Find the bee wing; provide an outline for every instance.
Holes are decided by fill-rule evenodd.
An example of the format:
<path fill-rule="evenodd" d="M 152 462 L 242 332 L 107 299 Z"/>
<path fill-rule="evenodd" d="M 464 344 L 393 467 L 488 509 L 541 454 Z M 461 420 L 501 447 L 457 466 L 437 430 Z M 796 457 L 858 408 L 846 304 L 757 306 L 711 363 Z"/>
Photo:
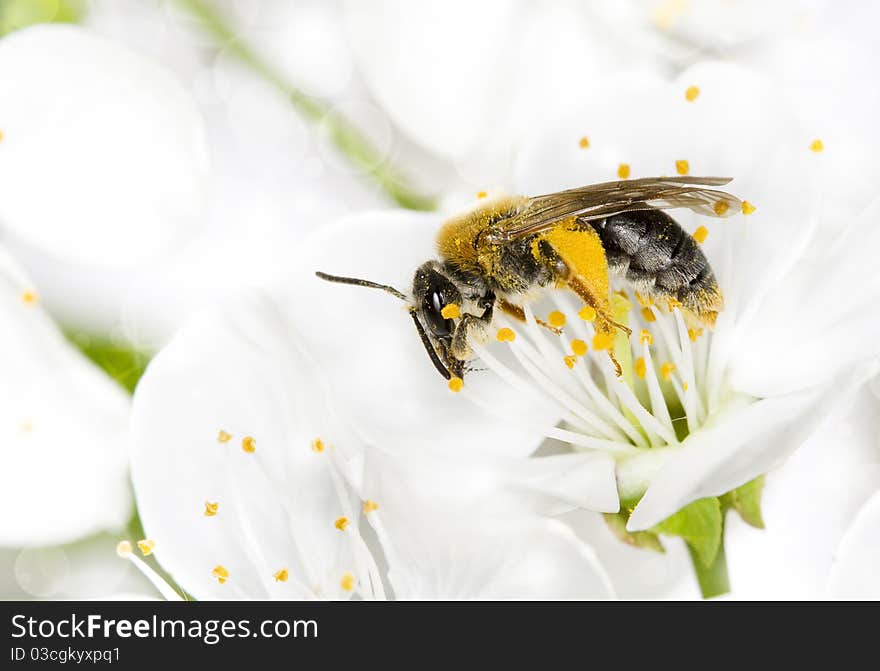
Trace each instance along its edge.
<path fill-rule="evenodd" d="M 710 177 L 665 177 L 661 178 L 646 178 L 602 183 L 539 196 L 531 198 L 523 211 L 503 224 L 501 230 L 491 235 L 495 242 L 506 242 L 550 229 L 561 220 L 573 216 L 586 220 L 600 218 L 630 211 L 653 209 L 687 208 L 700 214 L 711 216 L 730 216 L 741 209 L 741 200 L 726 192 L 705 187 L 722 186 L 730 182 L 732 178 Z"/>

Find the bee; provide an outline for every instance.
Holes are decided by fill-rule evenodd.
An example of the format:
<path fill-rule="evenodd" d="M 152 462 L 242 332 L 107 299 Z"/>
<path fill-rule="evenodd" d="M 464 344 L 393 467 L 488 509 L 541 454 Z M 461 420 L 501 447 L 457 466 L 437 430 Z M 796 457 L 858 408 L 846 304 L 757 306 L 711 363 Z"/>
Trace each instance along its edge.
<path fill-rule="evenodd" d="M 672 300 L 694 319 L 710 327 L 723 306 L 723 296 L 709 263 L 696 240 L 663 210 L 682 207 L 707 216 L 728 216 L 740 210 L 743 202 L 729 193 L 712 188 L 727 184 L 731 178 L 707 177 L 660 177 L 608 182 L 533 197 L 511 196 L 488 202 L 473 211 L 444 222 L 435 238 L 439 258 L 428 260 L 415 270 L 410 296 L 386 284 L 317 272 L 317 276 L 327 281 L 381 289 L 405 301 L 422 344 L 435 368 L 445 379 L 463 378 L 474 355 L 468 339 L 477 330 L 487 329 L 497 310 L 525 322 L 523 304 L 536 299 L 547 288 L 572 290 L 594 313 L 595 333 L 613 336 L 618 330 L 630 335 L 630 328 L 615 321 L 610 306 L 611 276 L 622 277 L 647 298 Z M 621 368 L 609 346 L 608 353 L 619 377 Z"/>

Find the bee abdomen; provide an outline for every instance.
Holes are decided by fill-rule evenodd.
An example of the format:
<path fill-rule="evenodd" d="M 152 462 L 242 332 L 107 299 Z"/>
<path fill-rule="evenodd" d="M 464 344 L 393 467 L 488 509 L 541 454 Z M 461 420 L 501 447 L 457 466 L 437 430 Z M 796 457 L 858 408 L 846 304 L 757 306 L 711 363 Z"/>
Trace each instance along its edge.
<path fill-rule="evenodd" d="M 667 214 L 659 210 L 631 211 L 591 223 L 602 239 L 610 269 L 630 281 L 639 292 L 654 297 L 674 298 L 696 314 L 715 312 L 721 307 L 721 294 L 709 263 L 696 241 Z"/>

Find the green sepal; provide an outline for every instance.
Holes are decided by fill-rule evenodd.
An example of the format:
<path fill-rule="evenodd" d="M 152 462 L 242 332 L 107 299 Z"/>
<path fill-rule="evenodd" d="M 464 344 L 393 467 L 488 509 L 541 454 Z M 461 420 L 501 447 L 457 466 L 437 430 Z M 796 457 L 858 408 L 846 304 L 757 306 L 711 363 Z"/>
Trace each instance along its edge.
<path fill-rule="evenodd" d="M 720 501 L 725 510 L 730 509 L 736 510 L 743 521 L 755 528 L 761 529 L 765 528 L 761 510 L 761 500 L 765 479 L 762 475 L 721 496 Z"/>
<path fill-rule="evenodd" d="M 665 553 L 665 549 L 658 535 L 651 531 L 645 531 L 631 532 L 627 531 L 626 526 L 630 515 L 622 511 L 617 513 L 604 513 L 603 516 L 608 527 L 615 537 L 626 544 L 660 553 Z"/>
<path fill-rule="evenodd" d="M 693 550 L 702 565 L 707 568 L 713 565 L 717 556 L 721 543 L 723 524 L 723 518 L 720 501 L 715 497 L 708 497 L 693 502 L 658 524 L 652 530 L 653 532 L 679 536 L 683 538 Z"/>

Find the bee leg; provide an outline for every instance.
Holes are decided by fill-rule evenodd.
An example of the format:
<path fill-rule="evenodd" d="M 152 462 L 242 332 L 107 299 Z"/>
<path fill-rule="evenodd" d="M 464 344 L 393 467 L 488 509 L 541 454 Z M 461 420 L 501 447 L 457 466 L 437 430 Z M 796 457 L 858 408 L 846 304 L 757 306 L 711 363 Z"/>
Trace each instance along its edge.
<path fill-rule="evenodd" d="M 482 315 L 475 315 L 471 313 L 464 313 L 461 318 L 457 326 L 453 335 L 450 350 L 454 357 L 460 360 L 465 360 L 471 358 L 471 349 L 468 340 L 472 328 L 477 327 L 484 327 L 490 324 L 493 318 L 494 306 L 493 302 L 486 302 Z"/>
<path fill-rule="evenodd" d="M 567 284 L 584 302 L 595 310 L 600 323 L 607 327 L 609 332 L 614 331 L 610 327 L 618 329 L 624 332 L 628 336 L 632 334 L 632 330 L 627 326 L 614 320 L 610 311 L 607 299 L 606 300 L 600 299 L 591 291 L 587 285 L 579 280 L 575 275 L 567 279 Z"/>
<path fill-rule="evenodd" d="M 629 327 L 616 321 L 612 317 L 607 301 L 597 297 L 584 282 L 581 282 L 577 276 L 572 276 L 567 279 L 568 285 L 584 302 L 595 310 L 597 317 L 595 327 L 596 332 L 606 334 L 613 337 L 615 328 L 623 331 L 628 337 L 633 332 Z M 606 351 L 612 363 L 617 377 L 622 377 L 622 366 L 616 358 L 611 347 Z"/>
<path fill-rule="evenodd" d="M 615 368 L 616 377 L 622 377 L 622 366 L 616 358 L 612 350 L 608 350 L 608 354 L 610 359 L 612 363 Z"/>
<path fill-rule="evenodd" d="M 526 322 L 525 312 L 522 307 L 509 302 L 503 299 L 499 299 L 498 307 L 502 311 L 507 314 L 524 323 Z M 562 335 L 562 330 L 561 329 L 554 327 L 542 320 L 536 318 L 536 322 L 541 326 L 551 331 L 557 335 Z"/>

